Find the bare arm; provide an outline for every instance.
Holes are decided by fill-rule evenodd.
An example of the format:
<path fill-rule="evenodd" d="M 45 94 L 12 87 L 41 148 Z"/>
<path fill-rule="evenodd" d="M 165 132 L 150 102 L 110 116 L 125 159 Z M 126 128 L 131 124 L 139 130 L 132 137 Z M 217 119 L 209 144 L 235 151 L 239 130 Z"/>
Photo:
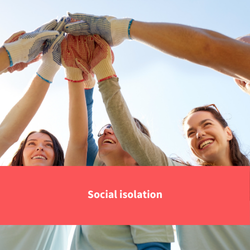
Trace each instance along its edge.
<path fill-rule="evenodd" d="M 187 26 L 177 24 L 165 23 L 150 23 L 135 21 L 132 22 L 131 29 L 131 38 L 140 42 L 144 43 L 170 55 L 191 61 L 191 62 L 212 68 L 227 75 L 245 80 L 250 80 L 250 45 L 248 45 L 213 31 Z"/>
<path fill-rule="evenodd" d="M 40 106 L 45 96 L 50 85 L 49 83 L 43 80 L 39 76 L 35 76 L 29 88 L 25 94 L 16 105 L 12 108 L 3 121 L 0 125 L 0 156 L 2 156 L 9 147 L 18 140 L 20 136 L 35 114 Z"/>
<path fill-rule="evenodd" d="M 87 111 L 85 97 L 84 87 L 83 82 L 72 82 L 68 81 L 69 93 L 69 124 L 70 136 L 67 150 L 65 160 L 65 166 L 86 166 L 87 148 L 88 124 Z"/>
<path fill-rule="evenodd" d="M 1 47 L 0 50 L 0 72 L 7 68 L 8 66 L 9 68 L 10 63 L 9 58 L 7 52 L 4 47 Z"/>
<path fill-rule="evenodd" d="M 73 18 L 84 22 L 69 24 L 65 26 L 67 32 L 77 35 L 90 34 L 98 34 L 108 42 L 112 46 L 117 46 L 125 40 L 131 38 L 140 42 L 144 43 L 170 55 L 191 61 L 191 62 L 203 65 L 214 69 L 230 76 L 244 80 L 250 80 L 250 60 L 247 55 L 250 55 L 250 45 L 245 44 L 213 31 L 178 24 L 166 23 L 158 23 L 142 22 L 126 18 L 120 19 L 109 16 L 96 16 L 78 13 L 74 14 L 68 14 Z"/>

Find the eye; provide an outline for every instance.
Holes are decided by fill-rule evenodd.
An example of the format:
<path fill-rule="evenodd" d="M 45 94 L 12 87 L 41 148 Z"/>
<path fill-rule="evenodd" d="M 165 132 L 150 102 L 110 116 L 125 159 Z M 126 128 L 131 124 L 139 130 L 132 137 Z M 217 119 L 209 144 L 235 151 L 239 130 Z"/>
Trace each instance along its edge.
<path fill-rule="evenodd" d="M 208 122 L 207 122 L 203 125 L 205 126 L 212 125 L 212 123 Z"/>
<path fill-rule="evenodd" d="M 34 142 L 30 142 L 26 145 L 30 146 L 31 145 L 35 145 L 35 143 Z"/>
<path fill-rule="evenodd" d="M 47 143 L 46 146 L 53 148 L 53 144 L 49 143 Z"/>
<path fill-rule="evenodd" d="M 192 132 L 190 132 L 188 133 L 188 137 L 192 137 L 194 134 L 193 130 Z"/>

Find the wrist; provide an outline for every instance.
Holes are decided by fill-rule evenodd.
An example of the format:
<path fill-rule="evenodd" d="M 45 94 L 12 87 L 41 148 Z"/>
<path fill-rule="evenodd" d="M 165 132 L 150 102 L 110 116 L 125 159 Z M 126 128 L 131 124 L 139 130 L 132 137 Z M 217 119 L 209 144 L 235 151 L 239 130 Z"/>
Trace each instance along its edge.
<path fill-rule="evenodd" d="M 0 64 L 0 72 L 2 72 L 2 71 L 10 66 L 10 61 L 7 50 L 6 51 L 5 47 L 1 47 L 0 50 L 0 59 L 1 57 Z"/>
<path fill-rule="evenodd" d="M 37 72 L 37 75 L 41 78 L 47 82 L 52 83 L 55 75 L 58 70 L 60 69 L 60 65 L 56 64 L 58 63 L 53 63 L 51 64 L 43 62 L 39 68 Z"/>
<path fill-rule="evenodd" d="M 22 52 L 23 52 L 23 47 L 21 50 L 19 43 L 18 45 L 18 41 L 12 43 L 8 43 L 4 44 L 4 46 L 8 54 L 10 62 L 10 67 L 16 64 L 16 63 L 23 62 L 27 62 L 28 60 L 28 55 L 25 56 Z"/>
<path fill-rule="evenodd" d="M 93 68 L 93 72 L 94 72 L 97 78 L 98 82 L 111 78 L 117 75 L 112 65 L 112 63 L 110 60 L 108 63 L 106 59 L 102 61 Z"/>
<path fill-rule="evenodd" d="M 82 82 L 84 81 L 83 77 L 82 72 L 79 68 L 69 67 L 65 67 L 65 73 L 66 75 L 65 79 L 71 82 Z"/>
<path fill-rule="evenodd" d="M 124 41 L 126 39 L 131 39 L 130 34 L 130 28 L 133 21 L 133 19 L 129 18 L 125 18 L 123 19 L 118 19 L 117 21 L 111 22 L 111 31 L 112 29 L 114 33 L 112 35 L 113 42 L 113 46 L 118 45 Z"/>

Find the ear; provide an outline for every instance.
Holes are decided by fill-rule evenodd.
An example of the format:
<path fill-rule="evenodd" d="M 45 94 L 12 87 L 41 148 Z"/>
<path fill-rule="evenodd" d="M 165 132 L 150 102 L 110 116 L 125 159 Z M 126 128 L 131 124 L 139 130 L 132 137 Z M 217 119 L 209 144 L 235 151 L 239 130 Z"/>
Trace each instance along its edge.
<path fill-rule="evenodd" d="M 227 126 L 225 129 L 226 134 L 228 142 L 229 141 L 233 139 L 233 134 L 230 128 Z"/>

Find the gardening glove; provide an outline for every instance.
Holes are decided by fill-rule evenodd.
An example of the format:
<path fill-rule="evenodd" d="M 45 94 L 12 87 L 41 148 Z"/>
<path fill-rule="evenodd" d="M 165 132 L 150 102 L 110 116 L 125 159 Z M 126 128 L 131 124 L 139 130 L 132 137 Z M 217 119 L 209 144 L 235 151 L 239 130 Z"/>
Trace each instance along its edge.
<path fill-rule="evenodd" d="M 57 20 L 53 20 L 50 22 L 45 24 L 34 31 L 29 33 L 26 33 L 20 36 L 17 41 L 16 41 L 9 43 L 5 43 L 4 46 L 9 56 L 10 62 L 10 67 L 20 62 L 30 62 L 36 58 L 39 54 L 39 53 L 43 51 L 44 42 L 48 39 L 52 39 L 55 38 L 58 33 L 57 31 L 49 31 L 53 29 L 54 29 L 57 24 Z"/>
<path fill-rule="evenodd" d="M 93 35 L 96 45 L 96 47 L 94 51 L 93 58 L 90 65 L 97 78 L 98 82 L 114 77 L 117 77 L 112 65 L 112 64 L 114 60 L 114 55 L 108 43 L 98 35 Z"/>
<path fill-rule="evenodd" d="M 123 42 L 126 39 L 131 39 L 130 34 L 130 27 L 132 23 L 133 19 L 130 18 L 118 19 L 112 16 L 97 16 L 82 14 L 77 14 L 79 13 L 74 14 L 68 13 L 71 18 L 81 21 L 80 22 L 72 23 L 65 25 L 65 32 L 69 33 L 76 36 L 83 35 L 97 34 L 107 41 L 110 46 L 116 46 Z"/>
<path fill-rule="evenodd" d="M 47 82 L 52 83 L 54 77 L 56 73 L 60 68 L 61 64 L 61 42 L 63 41 L 64 37 L 64 33 L 62 32 L 61 31 L 60 35 L 53 39 L 47 40 L 43 50 L 42 63 L 37 72 L 37 75 Z"/>

